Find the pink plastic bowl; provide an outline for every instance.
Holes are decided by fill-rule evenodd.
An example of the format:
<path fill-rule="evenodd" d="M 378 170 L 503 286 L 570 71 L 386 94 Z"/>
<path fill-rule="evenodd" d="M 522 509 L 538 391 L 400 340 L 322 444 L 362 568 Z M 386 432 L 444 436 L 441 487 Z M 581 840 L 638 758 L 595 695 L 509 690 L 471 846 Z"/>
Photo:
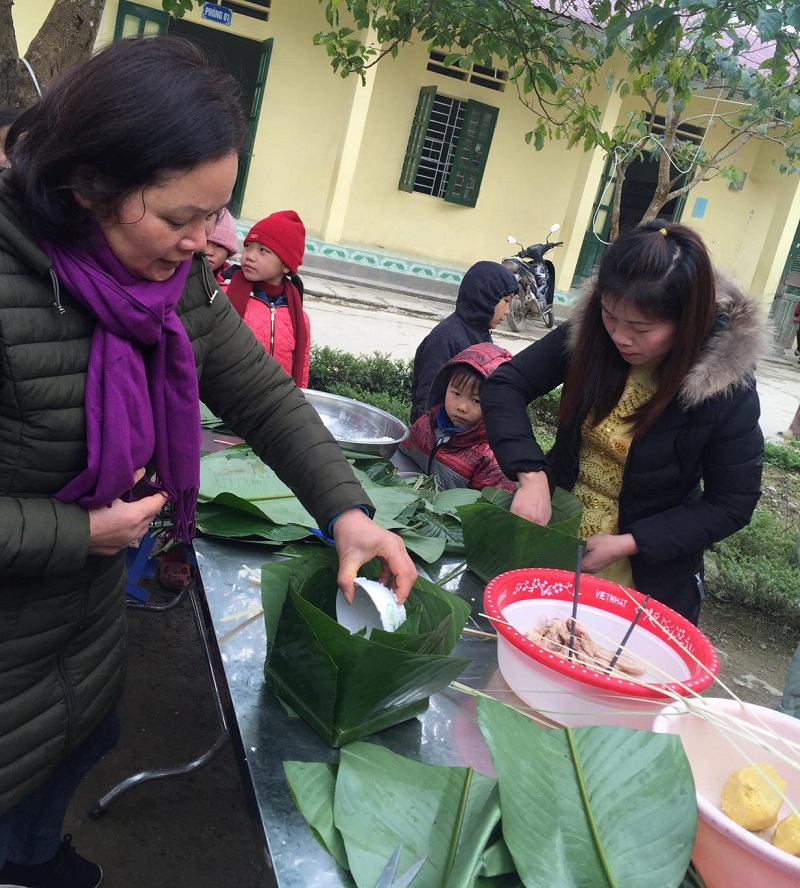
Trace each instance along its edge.
<path fill-rule="evenodd" d="M 548 617 L 568 618 L 572 611 L 574 572 L 561 570 L 528 568 L 506 572 L 493 579 L 484 590 L 484 606 L 498 633 L 498 665 L 507 683 L 524 702 L 556 723 L 567 726 L 612 725 L 649 729 L 667 700 L 699 692 L 707 688 L 720 668 L 716 651 L 700 630 L 674 611 L 652 598 L 625 646 L 625 652 L 639 659 L 647 668 L 645 675 L 633 680 L 610 675 L 549 652 L 526 637 L 527 632 L 542 625 Z M 615 652 L 645 596 L 610 581 L 581 575 L 577 619 L 598 644 Z"/>
<path fill-rule="evenodd" d="M 693 772 L 698 802 L 698 831 L 692 858 L 709 888 L 796 888 L 800 883 L 800 859 L 774 847 L 771 843 L 772 829 L 754 833 L 744 829 L 725 816 L 720 809 L 721 791 L 732 773 L 752 763 L 766 762 L 772 765 L 787 782 L 786 796 L 800 808 L 800 751 L 800 720 L 770 709 L 720 698 L 704 698 L 692 704 L 692 712 L 682 703 L 675 703 L 665 708 L 654 721 L 653 730 L 659 733 L 671 733 L 680 736 Z M 794 751 L 775 740 L 767 740 L 766 745 L 732 732 L 697 714 L 700 706 L 730 716 L 762 729 L 766 728 L 795 744 Z M 791 813 L 789 806 L 785 803 L 779 813 L 779 820 Z M 775 750 L 794 761 L 795 768 L 775 754 Z"/>

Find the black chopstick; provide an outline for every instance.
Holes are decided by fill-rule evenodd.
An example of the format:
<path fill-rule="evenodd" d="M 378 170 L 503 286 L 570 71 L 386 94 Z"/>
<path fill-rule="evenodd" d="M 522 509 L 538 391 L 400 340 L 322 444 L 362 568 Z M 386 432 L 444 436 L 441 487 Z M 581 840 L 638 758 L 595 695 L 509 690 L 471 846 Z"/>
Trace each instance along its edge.
<path fill-rule="evenodd" d="M 578 546 L 574 586 L 572 612 L 572 616 L 570 626 L 570 633 L 568 659 L 572 659 L 575 637 L 575 631 L 579 591 L 580 578 L 583 550 L 583 546 Z"/>
<path fill-rule="evenodd" d="M 608 666 L 608 672 L 611 672 L 616 664 L 628 640 L 640 617 L 646 608 L 651 596 L 648 594 L 640 605 L 618 648 Z"/>

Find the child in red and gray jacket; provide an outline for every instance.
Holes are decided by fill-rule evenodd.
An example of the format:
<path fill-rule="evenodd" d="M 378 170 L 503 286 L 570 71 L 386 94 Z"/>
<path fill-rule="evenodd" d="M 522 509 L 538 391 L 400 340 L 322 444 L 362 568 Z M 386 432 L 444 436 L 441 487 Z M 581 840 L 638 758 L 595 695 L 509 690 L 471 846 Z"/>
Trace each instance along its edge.
<path fill-rule="evenodd" d="M 485 379 L 501 364 L 511 359 L 511 352 L 492 343 L 482 342 L 468 347 L 449 360 L 438 372 L 430 388 L 427 404 L 434 405 L 413 424 L 409 437 L 400 446 L 401 451 L 410 458 L 428 475 L 434 475 L 439 490 L 465 487 L 480 490 L 487 486 L 513 491 L 516 485 L 501 470 L 487 440 L 480 402 L 480 390 Z"/>
<path fill-rule="evenodd" d="M 228 297 L 236 310 L 267 350 L 300 387 L 308 387 L 310 348 L 310 320 L 302 306 L 303 284 L 297 273 L 305 250 L 305 227 L 295 211 L 286 210 L 274 213 L 255 224 L 245 238 L 241 266 L 232 276 L 227 292 Z"/>

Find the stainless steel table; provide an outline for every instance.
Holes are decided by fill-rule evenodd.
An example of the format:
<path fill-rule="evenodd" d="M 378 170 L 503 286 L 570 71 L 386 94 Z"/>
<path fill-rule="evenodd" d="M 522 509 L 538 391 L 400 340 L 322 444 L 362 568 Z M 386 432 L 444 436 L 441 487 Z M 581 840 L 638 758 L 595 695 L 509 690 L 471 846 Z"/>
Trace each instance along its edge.
<path fill-rule="evenodd" d="M 300 719 L 290 717 L 265 685 L 263 675 L 266 641 L 261 606 L 261 588 L 252 571 L 276 557 L 270 547 L 197 538 L 194 545 L 202 582 L 197 594 L 202 608 L 212 665 L 216 670 L 227 720 L 243 775 L 262 825 L 275 885 L 284 888 L 330 888 L 354 885 L 349 877 L 317 843 L 290 796 L 283 768 L 283 760 L 335 761 L 338 755 Z M 492 774 L 489 754 L 476 723 L 474 697 L 449 689 L 431 698 L 430 706 L 422 716 L 381 732 L 368 739 L 417 760 L 430 764 L 467 765 Z M 495 640 L 463 633 L 453 653 L 473 660 L 459 681 L 502 697 L 511 693 L 497 670 Z M 487 630 L 487 621 L 477 615 L 482 609 L 483 584 L 469 571 L 444 583 L 445 587 L 474 606 L 468 627 Z M 446 556 L 428 573 L 435 583 L 449 576 L 460 559 Z"/>

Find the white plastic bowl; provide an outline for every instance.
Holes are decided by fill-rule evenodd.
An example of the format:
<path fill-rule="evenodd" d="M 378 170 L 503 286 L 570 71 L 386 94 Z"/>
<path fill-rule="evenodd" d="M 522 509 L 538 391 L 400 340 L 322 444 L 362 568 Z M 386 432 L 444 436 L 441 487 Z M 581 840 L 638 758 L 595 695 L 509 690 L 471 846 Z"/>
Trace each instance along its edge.
<path fill-rule="evenodd" d="M 691 702 L 691 712 L 683 702 L 667 706 L 654 721 L 653 731 L 680 735 L 692 769 L 696 787 L 699 818 L 693 859 L 708 888 L 798 888 L 800 884 L 800 859 L 771 845 L 772 828 L 755 833 L 742 828 L 721 812 L 720 803 L 723 787 L 732 773 L 750 764 L 763 762 L 771 764 L 787 782 L 786 796 L 800 809 L 800 720 L 764 707 L 718 698 L 706 698 Z M 767 739 L 766 746 L 717 726 L 695 712 L 701 708 L 736 718 L 763 730 L 765 726 L 796 745 L 793 753 L 785 746 L 782 753 L 792 757 L 796 765 L 787 764 L 769 748 L 782 749 L 777 741 Z M 791 813 L 789 806 L 784 804 L 779 814 L 779 820 Z"/>
<path fill-rule="evenodd" d="M 372 630 L 376 627 L 393 633 L 406 619 L 406 611 L 404 606 L 397 603 L 394 593 L 379 582 L 363 578 L 355 578 L 355 594 L 352 604 L 348 604 L 341 590 L 337 591 L 336 604 L 337 621 L 352 633 L 365 630 L 366 638 L 370 636 Z"/>
<path fill-rule="evenodd" d="M 648 730 L 668 699 L 705 690 L 720 668 L 715 649 L 697 627 L 661 603 L 651 600 L 625 646 L 625 652 L 640 660 L 647 668 L 646 674 L 633 680 L 605 673 L 549 652 L 525 636 L 549 617 L 567 618 L 571 615 L 575 573 L 563 570 L 530 568 L 510 571 L 493 579 L 486 587 L 484 601 L 487 615 L 496 619 L 499 668 L 509 686 L 524 702 L 554 722 L 563 726 L 614 725 Z M 644 598 L 639 593 L 588 575 L 581 575 L 577 618 L 598 644 L 615 652 Z"/>

